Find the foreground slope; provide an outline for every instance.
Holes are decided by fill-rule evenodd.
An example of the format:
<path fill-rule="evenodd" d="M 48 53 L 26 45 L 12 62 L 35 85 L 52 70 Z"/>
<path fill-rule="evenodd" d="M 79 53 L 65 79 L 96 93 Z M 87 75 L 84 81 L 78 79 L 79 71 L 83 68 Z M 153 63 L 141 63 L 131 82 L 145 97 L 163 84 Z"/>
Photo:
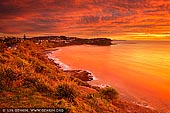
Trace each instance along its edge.
<path fill-rule="evenodd" d="M 51 61 L 47 57 L 44 52 L 45 46 L 40 45 L 36 44 L 31 41 L 27 40 L 22 42 L 10 45 L 10 44 L 4 41 L 0 42 L 1 49 L 0 54 L 0 108 L 64 108 L 67 112 L 76 113 L 83 112 L 88 113 L 125 113 L 130 112 L 145 113 L 143 112 L 150 113 L 157 113 L 157 111 L 153 110 L 143 107 L 118 99 L 118 94 L 115 89 L 111 88 L 112 87 L 101 88 L 89 85 L 88 83 L 81 80 L 72 76 L 67 75 L 58 67 Z"/>

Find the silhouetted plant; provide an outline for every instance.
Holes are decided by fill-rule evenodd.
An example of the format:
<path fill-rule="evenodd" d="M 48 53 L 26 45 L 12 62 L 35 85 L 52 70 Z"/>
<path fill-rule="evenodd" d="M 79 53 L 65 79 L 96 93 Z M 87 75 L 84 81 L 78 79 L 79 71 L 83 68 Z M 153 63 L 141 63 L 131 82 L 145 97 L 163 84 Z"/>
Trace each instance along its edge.
<path fill-rule="evenodd" d="M 26 36 L 25 33 L 23 39 L 26 40 Z"/>

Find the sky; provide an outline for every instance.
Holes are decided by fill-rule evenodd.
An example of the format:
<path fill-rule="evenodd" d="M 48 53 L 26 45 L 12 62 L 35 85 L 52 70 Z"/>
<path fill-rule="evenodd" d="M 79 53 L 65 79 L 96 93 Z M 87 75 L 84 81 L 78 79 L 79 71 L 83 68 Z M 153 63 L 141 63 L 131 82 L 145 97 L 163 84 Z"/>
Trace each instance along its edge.
<path fill-rule="evenodd" d="M 27 37 L 38 36 L 50 36 L 54 35 L 59 36 L 63 35 L 73 37 L 88 38 L 105 37 L 115 39 L 120 39 L 145 40 L 149 39 L 153 40 L 170 40 L 170 0 L 0 0 L 0 36 L 15 36 L 22 37 L 25 33 Z"/>

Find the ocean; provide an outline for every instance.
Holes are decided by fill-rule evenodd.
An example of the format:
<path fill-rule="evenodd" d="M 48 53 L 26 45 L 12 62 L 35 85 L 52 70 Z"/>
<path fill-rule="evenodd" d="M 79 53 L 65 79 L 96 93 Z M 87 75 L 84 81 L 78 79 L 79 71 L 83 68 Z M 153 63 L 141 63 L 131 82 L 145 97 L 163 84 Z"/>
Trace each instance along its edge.
<path fill-rule="evenodd" d="M 93 85 L 98 85 L 102 86 L 106 85 L 110 85 L 116 89 L 119 93 L 121 98 L 135 103 L 147 107 L 152 107 L 157 109 L 164 110 L 167 112 L 170 108 L 170 42 L 166 41 L 118 41 L 116 45 L 108 46 L 97 46 L 85 45 L 75 46 L 59 47 L 59 51 L 54 51 L 52 54 L 64 69 L 84 69 L 89 71 L 93 73 L 95 79 L 89 83 Z"/>

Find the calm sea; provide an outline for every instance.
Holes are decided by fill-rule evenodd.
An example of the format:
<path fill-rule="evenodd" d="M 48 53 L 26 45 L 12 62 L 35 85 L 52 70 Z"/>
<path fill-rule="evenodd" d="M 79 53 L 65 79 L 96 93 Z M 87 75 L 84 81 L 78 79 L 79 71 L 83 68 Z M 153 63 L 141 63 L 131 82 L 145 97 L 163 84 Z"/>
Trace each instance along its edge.
<path fill-rule="evenodd" d="M 126 41 L 124 42 L 119 42 L 119 44 L 110 46 L 91 46 L 85 45 L 77 46 L 61 47 L 59 51 L 53 52 L 53 56 L 59 59 L 65 64 L 64 67 L 66 69 L 83 69 L 88 70 L 93 73 L 96 79 L 89 84 L 99 85 L 104 84 L 110 85 L 116 88 L 120 94 L 120 98 L 123 98 L 144 106 L 149 107 L 153 107 L 159 109 L 168 111 L 168 107 L 170 110 L 170 42 L 162 41 Z"/>

